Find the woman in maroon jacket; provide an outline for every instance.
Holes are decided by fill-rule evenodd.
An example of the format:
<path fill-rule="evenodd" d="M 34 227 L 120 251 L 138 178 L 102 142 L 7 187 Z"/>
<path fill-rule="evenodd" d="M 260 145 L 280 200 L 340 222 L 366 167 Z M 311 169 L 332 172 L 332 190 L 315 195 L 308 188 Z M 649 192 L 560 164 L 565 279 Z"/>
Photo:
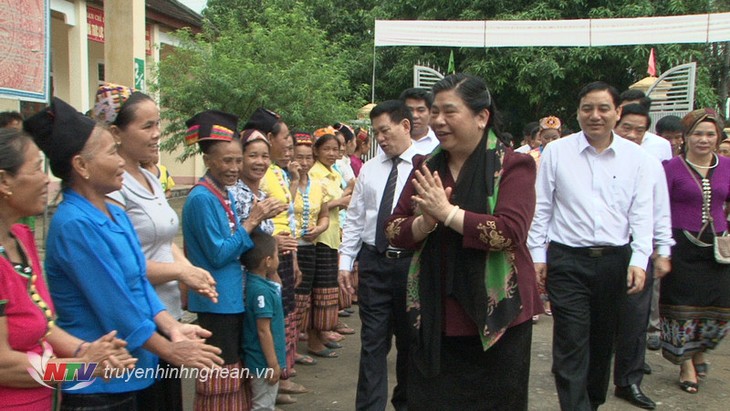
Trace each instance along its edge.
<path fill-rule="evenodd" d="M 530 156 L 515 153 L 500 140 L 498 115 L 491 95 L 482 79 L 457 73 L 434 84 L 431 124 L 440 142 L 440 147 L 429 158 L 414 162 L 413 178 L 406 186 L 394 211 L 386 226 L 386 235 L 393 246 L 420 250 L 413 257 L 409 275 L 407 310 L 415 332 L 408 381 L 408 402 L 418 409 L 527 409 L 528 385 L 533 315 L 542 312 L 532 260 L 525 244 L 535 207 L 535 164 Z"/>

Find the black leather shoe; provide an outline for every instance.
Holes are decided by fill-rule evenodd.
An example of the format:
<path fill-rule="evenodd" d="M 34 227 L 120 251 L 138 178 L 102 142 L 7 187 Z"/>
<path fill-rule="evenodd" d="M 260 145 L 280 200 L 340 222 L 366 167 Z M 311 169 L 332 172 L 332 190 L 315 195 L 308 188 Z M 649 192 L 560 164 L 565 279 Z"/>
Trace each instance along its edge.
<path fill-rule="evenodd" d="M 642 368 L 643 373 L 647 375 L 649 375 L 652 373 L 652 369 L 650 365 L 648 363 L 644 362 Z"/>
<path fill-rule="evenodd" d="M 634 384 L 624 387 L 615 386 L 615 396 L 619 398 L 623 399 L 640 408 L 653 410 L 656 406 L 656 404 L 642 392 L 640 386 L 636 384 Z"/>

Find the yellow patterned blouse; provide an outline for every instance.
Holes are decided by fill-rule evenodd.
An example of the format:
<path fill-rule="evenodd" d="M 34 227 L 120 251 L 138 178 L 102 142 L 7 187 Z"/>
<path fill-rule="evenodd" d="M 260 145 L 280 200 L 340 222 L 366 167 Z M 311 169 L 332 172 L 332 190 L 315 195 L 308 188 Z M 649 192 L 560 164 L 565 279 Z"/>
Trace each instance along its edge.
<path fill-rule="evenodd" d="M 343 190 L 340 184 L 341 175 L 333 170 L 328 169 L 317 160 L 309 172 L 309 177 L 313 184 L 318 181 L 323 190 L 323 196 L 326 202 L 338 199 L 342 196 Z M 322 243 L 333 249 L 338 249 L 341 239 L 339 216 L 339 208 L 330 208 L 329 215 L 329 228 L 316 239 L 315 243 Z"/>
<path fill-rule="evenodd" d="M 324 193 L 324 185 L 322 180 L 314 180 L 310 177 L 308 181 L 308 186 L 303 190 L 300 186 L 294 201 L 294 213 L 296 228 L 298 239 L 309 233 L 310 230 L 317 226 L 318 217 L 323 205 L 327 202 Z"/>
<path fill-rule="evenodd" d="M 282 168 L 275 164 L 271 164 L 264 177 L 261 182 L 260 190 L 266 193 L 266 197 L 272 197 L 286 204 L 290 205 L 287 210 L 279 214 L 272 219 L 274 223 L 274 235 L 282 233 L 287 233 L 292 234 L 293 218 L 293 209 L 292 196 L 289 187 L 290 181 L 288 176 Z"/>

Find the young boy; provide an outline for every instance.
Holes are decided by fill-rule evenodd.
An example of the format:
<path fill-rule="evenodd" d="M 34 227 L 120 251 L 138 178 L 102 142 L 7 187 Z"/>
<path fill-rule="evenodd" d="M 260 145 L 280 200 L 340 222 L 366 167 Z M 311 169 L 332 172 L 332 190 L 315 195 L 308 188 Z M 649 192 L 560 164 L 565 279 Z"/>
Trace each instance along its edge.
<path fill-rule="evenodd" d="M 245 268 L 246 276 L 246 307 L 243 331 L 243 348 L 245 365 L 250 370 L 252 391 L 252 410 L 274 410 L 281 372 L 286 366 L 286 353 L 284 319 L 280 285 L 266 278 L 270 275 L 276 273 L 279 263 L 276 241 L 271 235 L 256 231 L 250 235 L 255 247 L 241 256 L 241 261 Z"/>

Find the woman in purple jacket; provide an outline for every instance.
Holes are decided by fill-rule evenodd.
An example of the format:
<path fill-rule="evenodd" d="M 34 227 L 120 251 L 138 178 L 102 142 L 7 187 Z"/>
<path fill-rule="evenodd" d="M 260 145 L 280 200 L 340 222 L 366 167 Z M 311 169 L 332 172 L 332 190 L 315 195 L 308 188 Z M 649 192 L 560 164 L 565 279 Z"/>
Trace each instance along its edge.
<path fill-rule="evenodd" d="M 730 317 L 730 266 L 716 262 L 713 253 L 713 239 L 727 231 L 727 223 L 723 209 L 724 204 L 730 199 L 730 159 L 719 156 L 715 153 L 725 121 L 712 109 L 698 109 L 683 118 L 685 148 L 683 154 L 665 163 L 665 168 L 669 191 L 673 234 L 676 244 L 672 250 L 672 270 L 661 282 L 660 303 L 662 353 L 665 358 L 680 366 L 679 386 L 688 393 L 697 393 L 699 379 L 707 375 L 708 367 L 704 357 L 704 352 L 715 347 L 728 331 L 728 321 Z"/>

